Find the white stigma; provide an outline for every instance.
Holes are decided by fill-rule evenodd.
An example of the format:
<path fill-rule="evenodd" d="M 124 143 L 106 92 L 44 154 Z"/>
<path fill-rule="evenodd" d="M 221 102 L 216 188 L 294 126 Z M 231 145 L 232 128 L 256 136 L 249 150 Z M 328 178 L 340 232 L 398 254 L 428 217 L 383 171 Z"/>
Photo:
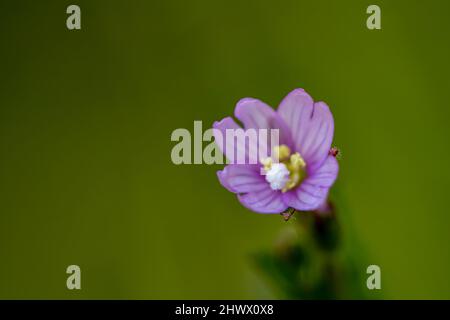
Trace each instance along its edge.
<path fill-rule="evenodd" d="M 270 183 L 270 187 L 274 190 L 280 190 L 284 188 L 288 181 L 289 181 L 290 173 L 285 164 L 281 163 L 274 163 L 271 167 L 266 173 L 265 177 L 266 181 Z"/>

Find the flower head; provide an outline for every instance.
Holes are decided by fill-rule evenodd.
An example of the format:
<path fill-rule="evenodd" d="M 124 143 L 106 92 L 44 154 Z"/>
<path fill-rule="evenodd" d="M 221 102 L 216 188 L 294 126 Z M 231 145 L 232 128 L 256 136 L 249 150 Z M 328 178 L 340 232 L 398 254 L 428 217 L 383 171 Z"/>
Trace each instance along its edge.
<path fill-rule="evenodd" d="M 301 211 L 317 210 L 327 199 L 329 189 L 336 179 L 338 172 L 338 164 L 330 149 L 334 131 L 334 121 L 328 106 L 323 102 L 316 102 L 302 89 L 295 89 L 284 98 L 276 111 L 258 99 L 244 98 L 237 103 L 235 110 L 235 117 L 242 122 L 245 130 L 252 129 L 279 129 L 279 144 L 266 147 L 271 151 L 270 156 L 260 159 L 259 164 L 230 164 L 217 173 L 220 183 L 231 192 L 235 193 L 242 204 L 251 210 L 260 213 L 280 213 L 292 208 Z M 216 131 L 215 138 L 218 145 L 227 158 L 234 157 L 234 149 L 226 148 L 229 141 L 222 141 L 227 136 L 226 131 L 230 129 L 235 130 L 241 128 L 230 116 L 212 125 Z M 255 150 L 252 146 L 243 145 L 244 151 Z"/>

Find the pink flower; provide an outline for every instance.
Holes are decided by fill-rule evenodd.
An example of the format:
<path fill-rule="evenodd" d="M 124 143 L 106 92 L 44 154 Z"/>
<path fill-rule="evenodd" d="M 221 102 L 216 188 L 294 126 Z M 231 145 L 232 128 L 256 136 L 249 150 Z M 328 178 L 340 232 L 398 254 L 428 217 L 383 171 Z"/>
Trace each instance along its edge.
<path fill-rule="evenodd" d="M 231 192 L 235 193 L 242 204 L 250 210 L 260 213 L 280 213 L 292 208 L 302 211 L 317 210 L 327 199 L 329 189 L 335 181 L 338 173 L 338 162 L 330 151 L 334 130 L 334 120 L 328 106 L 323 102 L 316 102 L 302 89 L 296 89 L 285 97 L 276 111 L 266 104 L 259 100 L 251 98 L 244 98 L 237 103 L 235 110 L 235 117 L 242 122 L 245 130 L 252 129 L 279 129 L 279 145 L 274 147 L 269 158 L 263 159 L 257 164 L 229 164 L 222 170 L 217 172 L 220 183 Z M 228 144 L 220 139 L 226 139 L 226 129 L 237 129 L 241 127 L 230 117 L 226 117 L 212 126 L 222 134 L 215 133 L 215 139 L 217 144 L 226 157 L 230 159 L 229 151 L 224 147 Z M 251 149 L 246 145 L 246 150 Z"/>

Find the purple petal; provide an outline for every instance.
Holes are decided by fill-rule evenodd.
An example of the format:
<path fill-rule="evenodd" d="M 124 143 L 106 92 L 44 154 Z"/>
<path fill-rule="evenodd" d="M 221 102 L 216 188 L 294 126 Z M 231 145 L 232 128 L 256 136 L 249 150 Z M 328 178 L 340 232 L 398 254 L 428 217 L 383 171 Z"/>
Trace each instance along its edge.
<path fill-rule="evenodd" d="M 314 103 L 312 98 L 302 89 L 296 89 L 287 95 L 280 104 L 278 109 L 278 113 L 285 122 L 291 131 L 296 151 L 298 151 L 305 160 L 310 170 L 314 170 L 321 165 L 328 155 L 334 132 L 334 122 L 333 117 L 327 105 L 323 102 Z"/>
<path fill-rule="evenodd" d="M 221 151 L 227 158 L 231 163 L 235 163 L 237 158 L 238 154 L 244 155 L 245 163 L 249 163 L 248 158 L 248 153 L 249 145 L 243 141 L 239 139 L 226 139 L 226 130 L 233 130 L 242 129 L 231 117 L 227 117 L 218 122 L 213 123 L 214 133 L 213 131 L 215 142 Z"/>
<path fill-rule="evenodd" d="M 283 200 L 288 206 L 300 211 L 306 211 L 315 210 L 321 205 L 325 198 L 328 192 L 328 188 L 314 186 L 303 182 L 299 187 L 292 191 L 283 194 Z"/>
<path fill-rule="evenodd" d="M 288 127 L 284 121 L 270 106 L 259 100 L 252 98 L 243 98 L 237 104 L 235 110 L 235 117 L 241 121 L 246 129 L 278 129 L 279 131 L 280 144 L 284 144 L 292 148 L 293 146 L 291 135 Z M 271 150 L 270 145 L 268 150 Z"/>
<path fill-rule="evenodd" d="M 257 192 L 253 192 L 241 195 L 238 196 L 239 201 L 247 208 L 255 212 L 260 213 L 280 213 L 286 210 L 288 207 L 283 201 L 281 192 L 272 190 L 266 182 L 266 188 L 263 190 Z"/>
<path fill-rule="evenodd" d="M 282 200 L 281 192 L 272 190 L 269 185 L 265 180 L 264 176 L 260 174 L 260 165 L 228 165 L 221 171 L 217 172 L 218 177 L 221 184 L 230 191 L 238 194 L 239 201 L 247 208 L 258 213 L 279 213 L 285 211 L 288 207 Z"/>
<path fill-rule="evenodd" d="M 314 172 L 303 181 L 299 187 L 287 193 L 283 194 L 283 201 L 289 206 L 301 211 L 317 210 L 320 207 L 327 197 L 328 191 L 329 189 L 336 179 L 338 172 L 338 164 L 336 159 L 332 156 L 328 156 L 323 164 Z"/>
<path fill-rule="evenodd" d="M 322 187 L 328 187 L 328 188 L 332 186 L 336 179 L 338 174 L 339 168 L 338 162 L 334 156 L 329 155 L 320 167 L 318 168 L 307 177 L 304 182 Z"/>
<path fill-rule="evenodd" d="M 261 175 L 259 170 L 260 166 L 258 165 L 228 165 L 221 171 L 217 172 L 218 177 L 221 184 L 230 191 L 234 193 L 239 193 L 258 192 L 266 189 L 268 184 L 265 180 L 264 176 Z"/>

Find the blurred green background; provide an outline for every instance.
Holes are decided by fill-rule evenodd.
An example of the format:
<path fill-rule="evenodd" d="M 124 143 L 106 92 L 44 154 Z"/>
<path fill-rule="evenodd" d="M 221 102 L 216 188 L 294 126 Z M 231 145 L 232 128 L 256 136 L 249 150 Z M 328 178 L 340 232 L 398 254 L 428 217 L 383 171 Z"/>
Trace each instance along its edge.
<path fill-rule="evenodd" d="M 341 170 L 336 187 L 346 203 L 348 223 L 343 223 L 344 233 L 352 234 L 357 243 L 350 243 L 369 259 L 359 267 L 364 273 L 368 263 L 382 267 L 382 293 L 384 298 L 450 298 L 449 202 L 450 172 L 448 161 L 450 69 L 449 1 L 263 1 L 224 0 L 156 1 L 0 1 L 0 298 L 271 298 L 274 294 L 252 267 L 247 256 L 255 250 L 269 248 L 286 224 L 278 215 L 260 215 L 249 212 L 217 182 L 215 173 L 221 166 L 193 165 L 175 166 L 170 161 L 171 132 L 178 127 L 193 130 L 193 120 L 202 120 L 205 127 L 232 113 L 236 102 L 243 97 L 257 97 L 275 107 L 292 88 L 303 87 L 317 100 L 324 100 L 331 106 L 336 122 L 335 144 L 342 149 Z M 65 267 L 74 263 L 82 268 L 82 291 L 67 291 Z M 377 3 L 382 9 L 382 31 L 366 29 L 366 7 Z M 82 14 L 82 31 L 66 30 L 67 5 L 79 4 Z M 375 293 L 367 291 L 368 298 L 375 297 Z"/>

